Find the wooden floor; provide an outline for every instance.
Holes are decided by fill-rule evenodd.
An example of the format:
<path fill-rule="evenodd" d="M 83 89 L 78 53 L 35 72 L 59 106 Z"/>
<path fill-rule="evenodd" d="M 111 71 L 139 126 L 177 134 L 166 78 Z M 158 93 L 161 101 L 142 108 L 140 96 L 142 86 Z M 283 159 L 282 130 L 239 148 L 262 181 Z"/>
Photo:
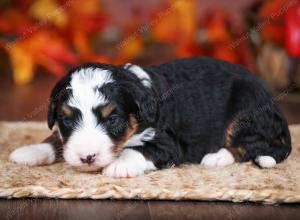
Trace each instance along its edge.
<path fill-rule="evenodd" d="M 204 219 L 213 220 L 228 219 L 232 220 L 237 219 L 247 219 L 251 220 L 260 219 L 268 219 L 272 220 L 281 219 L 300 219 L 300 204 L 280 205 L 268 205 L 249 203 L 209 202 L 179 201 L 137 201 L 133 200 L 129 201 L 101 200 L 68 200 L 28 199 L 8 200 L 2 199 L 0 202 L 0 219 L 73 219 L 140 219 L 144 220 L 151 219 Z M 0 120 L 21 120 L 25 121 L 30 120 L 46 120 L 46 115 L 48 102 L 47 101 L 50 91 L 56 80 L 53 76 L 41 77 L 41 75 L 37 75 L 36 79 L 32 84 L 24 86 L 13 86 L 13 85 L 7 74 L 0 73 Z M 280 99 L 280 105 L 290 124 L 296 123 L 300 123 L 300 96 L 284 92 L 284 97 Z"/>
<path fill-rule="evenodd" d="M 24 199 L 20 200 L 14 200 L 8 201 L 4 200 L 0 200 L 0 207 L 1 219 L 26 219 L 30 220 L 37 219 L 110 219 L 118 220 L 125 219 L 135 220 L 166 219 L 179 220 L 190 219 L 213 220 L 223 220 L 227 219 L 234 220 L 234 219 L 253 220 L 267 219 L 272 220 L 280 219 L 293 220 L 300 219 L 300 205 L 285 205 L 277 206 L 271 205 L 251 204 L 247 203 L 239 204 L 219 202 L 201 202 L 179 201 L 149 201 L 151 202 L 136 201 L 90 200 L 58 200 L 36 199 Z"/>

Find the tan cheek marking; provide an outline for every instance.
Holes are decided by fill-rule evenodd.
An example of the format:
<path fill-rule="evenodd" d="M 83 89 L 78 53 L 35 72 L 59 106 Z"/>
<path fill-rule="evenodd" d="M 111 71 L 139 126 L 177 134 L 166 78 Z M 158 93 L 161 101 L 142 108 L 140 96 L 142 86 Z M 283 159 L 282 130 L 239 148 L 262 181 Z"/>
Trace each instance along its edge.
<path fill-rule="evenodd" d="M 62 110 L 66 116 L 70 117 L 74 114 L 73 113 L 72 109 L 65 105 L 63 105 L 62 108 Z"/>
<path fill-rule="evenodd" d="M 114 150 L 114 154 L 117 156 L 119 156 L 123 149 L 123 147 L 126 141 L 132 137 L 136 132 L 138 129 L 138 123 L 135 115 L 131 114 L 130 117 L 129 122 L 129 126 L 124 134 L 124 135 L 116 144 Z"/>
<path fill-rule="evenodd" d="M 107 104 L 106 106 L 102 107 L 100 111 L 101 111 L 101 114 L 103 118 L 107 117 L 108 116 L 112 113 L 115 108 L 115 105 L 111 104 Z"/>

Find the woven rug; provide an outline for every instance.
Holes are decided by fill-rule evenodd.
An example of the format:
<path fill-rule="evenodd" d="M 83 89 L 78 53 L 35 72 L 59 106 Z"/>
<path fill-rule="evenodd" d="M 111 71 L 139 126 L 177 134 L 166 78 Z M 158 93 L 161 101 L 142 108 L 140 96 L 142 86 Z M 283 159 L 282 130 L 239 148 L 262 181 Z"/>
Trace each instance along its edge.
<path fill-rule="evenodd" d="M 291 156 L 284 162 L 271 169 L 260 169 L 250 163 L 236 164 L 221 168 L 207 168 L 200 165 L 188 165 L 152 172 L 135 178 L 123 179 L 113 179 L 103 176 L 99 173 L 81 173 L 72 169 L 64 162 L 59 163 L 48 166 L 30 167 L 13 164 L 7 160 L 9 154 L 12 150 L 20 145 L 38 143 L 50 133 L 45 123 L 31 122 L 24 123 L 20 122 L 11 123 L 3 121 L 0 125 L 0 197 L 5 198 L 36 197 L 59 198 L 67 199 L 76 198 L 106 199 L 111 198 L 117 199 L 170 200 L 217 200 L 238 202 L 245 201 L 253 201 L 269 203 L 283 203 L 300 202 L 300 125 L 290 127 L 293 139 L 293 150 Z"/>

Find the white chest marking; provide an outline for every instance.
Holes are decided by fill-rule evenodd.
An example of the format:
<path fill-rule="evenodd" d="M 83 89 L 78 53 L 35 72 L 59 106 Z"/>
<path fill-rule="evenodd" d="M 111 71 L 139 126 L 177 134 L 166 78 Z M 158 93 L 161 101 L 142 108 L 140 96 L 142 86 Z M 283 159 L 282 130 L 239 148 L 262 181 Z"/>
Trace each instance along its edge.
<path fill-rule="evenodd" d="M 144 131 L 139 134 L 133 135 L 130 139 L 125 142 L 124 147 L 126 147 L 139 146 L 144 145 L 144 141 L 148 141 L 153 139 L 155 135 L 155 129 L 151 127 L 144 130 Z"/>

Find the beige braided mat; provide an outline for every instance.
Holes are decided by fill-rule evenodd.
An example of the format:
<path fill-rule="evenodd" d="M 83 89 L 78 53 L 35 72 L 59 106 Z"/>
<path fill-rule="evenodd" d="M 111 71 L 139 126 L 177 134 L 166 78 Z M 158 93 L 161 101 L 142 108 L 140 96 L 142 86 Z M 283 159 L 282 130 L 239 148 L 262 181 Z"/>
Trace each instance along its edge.
<path fill-rule="evenodd" d="M 0 126 L 0 197 L 5 198 L 36 197 L 61 198 L 67 199 L 76 198 L 104 199 L 111 198 L 117 199 L 170 200 L 218 200 L 238 202 L 245 201 L 256 201 L 268 203 L 283 203 L 300 202 L 300 125 L 290 127 L 293 139 L 293 150 L 291 156 L 284 162 L 271 169 L 259 169 L 250 163 L 242 164 L 235 164 L 221 168 L 206 168 L 200 165 L 185 165 L 178 168 L 172 168 L 159 171 L 151 172 L 143 176 L 129 179 L 113 179 L 102 176 L 101 173 L 81 173 L 70 168 L 63 162 L 49 166 L 31 167 L 17 165 L 7 161 L 9 153 L 18 146 L 26 144 L 38 143 L 50 134 L 45 123 L 29 122 L 24 123 L 18 122 L 14 123 L 2 122 Z"/>

